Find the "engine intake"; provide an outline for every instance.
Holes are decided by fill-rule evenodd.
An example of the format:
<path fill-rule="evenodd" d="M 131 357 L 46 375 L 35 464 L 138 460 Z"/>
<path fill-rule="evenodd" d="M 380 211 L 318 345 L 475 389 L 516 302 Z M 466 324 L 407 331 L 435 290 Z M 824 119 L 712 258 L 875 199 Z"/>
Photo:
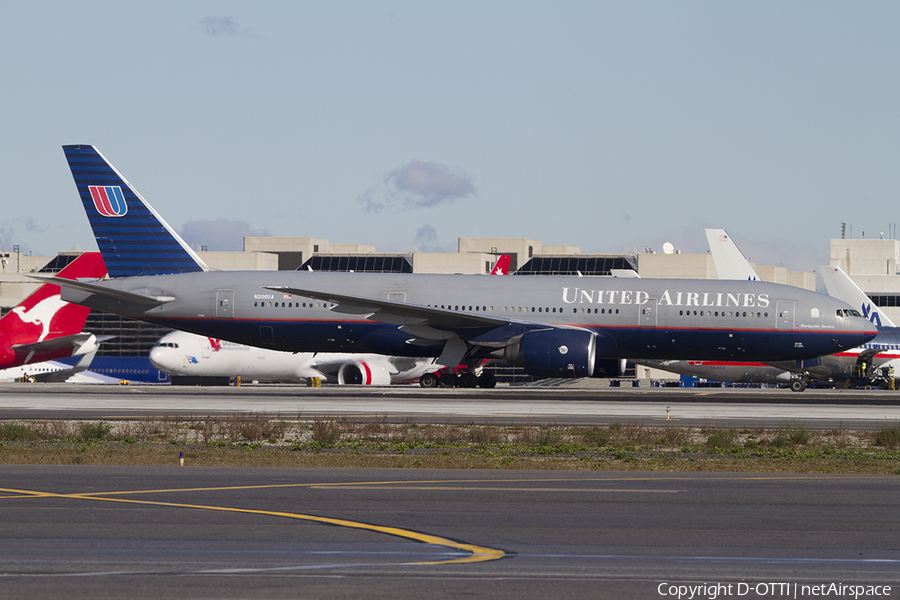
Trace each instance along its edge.
<path fill-rule="evenodd" d="M 353 361 L 342 364 L 337 375 L 337 381 L 339 385 L 390 385 L 391 381 L 391 377 L 387 368 L 383 365 L 366 361 Z"/>

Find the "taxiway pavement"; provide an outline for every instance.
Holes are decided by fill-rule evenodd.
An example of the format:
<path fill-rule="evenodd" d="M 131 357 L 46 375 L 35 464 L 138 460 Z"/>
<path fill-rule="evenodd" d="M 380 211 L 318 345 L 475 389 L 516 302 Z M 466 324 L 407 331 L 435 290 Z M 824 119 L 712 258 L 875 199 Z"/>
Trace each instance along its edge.
<path fill-rule="evenodd" d="M 529 424 L 607 425 L 612 422 L 660 425 L 757 427 L 802 426 L 819 429 L 845 428 L 870 429 L 900 422 L 900 391 L 810 390 L 800 394 L 778 389 L 724 389 L 616 388 L 583 390 L 568 388 L 500 388 L 493 390 L 428 390 L 416 387 L 394 388 L 259 386 L 198 388 L 149 385 L 139 386 L 81 386 L 61 384 L 0 384 L 0 419 L 72 418 L 77 419 L 121 419 L 178 415 L 192 417 L 249 413 L 287 418 L 336 418 L 447 423 L 452 422 L 477 422 Z"/>
<path fill-rule="evenodd" d="M 388 598 L 656 598 L 661 584 L 821 584 L 900 585 L 900 478 L 888 476 L 766 475 L 753 474 L 464 471 L 21 466 L 0 466 L 0 585 L 4 599 L 96 598 Z M 775 597 L 756 592 L 743 598 Z"/>

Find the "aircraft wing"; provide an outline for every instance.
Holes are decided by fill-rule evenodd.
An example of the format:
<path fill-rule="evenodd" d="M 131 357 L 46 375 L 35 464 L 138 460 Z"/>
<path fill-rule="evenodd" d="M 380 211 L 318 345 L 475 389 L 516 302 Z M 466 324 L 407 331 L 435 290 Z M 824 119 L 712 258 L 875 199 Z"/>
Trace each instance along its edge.
<path fill-rule="evenodd" d="M 575 327 L 541 324 L 474 313 L 462 312 L 394 301 L 284 286 L 265 286 L 270 290 L 335 303 L 332 311 L 353 314 L 367 314 L 377 321 L 401 326 L 401 330 L 415 338 L 408 343 L 430 343 L 445 340 L 444 348 L 436 363 L 448 366 L 457 366 L 471 346 L 502 349 L 511 338 L 533 329 L 555 329 L 578 330 L 582 328 Z"/>
<path fill-rule="evenodd" d="M 379 322 L 401 325 L 427 325 L 436 329 L 455 331 L 461 329 L 489 329 L 520 321 L 472 313 L 462 313 L 455 311 L 400 302 L 341 294 L 330 292 L 279 286 L 267 286 L 266 289 L 338 304 L 332 311 L 353 314 L 370 314 Z"/>
<path fill-rule="evenodd" d="M 73 280 L 57 277 L 33 275 L 28 275 L 28 277 L 64 287 L 77 289 L 82 291 L 139 305 L 155 306 L 174 301 L 175 297 L 167 296 L 156 296 L 112 288 L 98 284 L 100 280 L 90 281 Z"/>

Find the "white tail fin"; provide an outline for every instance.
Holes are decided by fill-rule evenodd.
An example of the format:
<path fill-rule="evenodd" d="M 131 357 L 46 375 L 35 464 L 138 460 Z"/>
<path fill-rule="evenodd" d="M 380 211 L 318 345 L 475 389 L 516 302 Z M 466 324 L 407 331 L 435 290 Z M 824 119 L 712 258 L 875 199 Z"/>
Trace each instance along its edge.
<path fill-rule="evenodd" d="M 728 280 L 747 280 L 756 281 L 761 279 L 737 247 L 724 229 L 705 229 L 706 235 L 719 279 Z"/>
<path fill-rule="evenodd" d="M 895 327 L 894 323 L 882 312 L 876 307 L 872 301 L 839 266 L 824 266 L 819 269 L 829 295 L 859 309 L 862 315 L 878 327 Z"/>

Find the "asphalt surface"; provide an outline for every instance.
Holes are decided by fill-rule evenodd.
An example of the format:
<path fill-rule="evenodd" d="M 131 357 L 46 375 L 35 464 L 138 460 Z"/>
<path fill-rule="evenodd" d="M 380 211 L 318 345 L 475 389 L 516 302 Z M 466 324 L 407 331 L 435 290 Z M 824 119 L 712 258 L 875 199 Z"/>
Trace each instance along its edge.
<path fill-rule="evenodd" d="M 60 384 L 0 384 L 0 419 L 74 418 L 79 419 L 125 419 L 179 415 L 199 417 L 249 413 L 287 418 L 341 418 L 359 420 L 380 419 L 401 422 L 487 422 L 499 424 L 607 425 L 612 422 L 660 425 L 757 427 L 802 426 L 818 429 L 848 428 L 871 429 L 900 422 L 900 392 L 877 390 L 809 390 L 798 394 L 783 389 L 571 388 L 500 388 L 493 390 L 428 390 L 417 387 L 364 388 L 356 387 L 311 388 L 296 386 L 259 386 L 199 388 L 162 385 L 126 386 L 83 386 Z"/>
<path fill-rule="evenodd" d="M 0 587 L 3 599 L 110 598 L 437 598 L 660 598 L 659 586 L 719 584 L 751 586 L 743 598 L 777 597 L 762 584 L 815 585 L 826 583 L 878 585 L 900 585 L 900 477 L 560 472 L 252 469 L 24 466 L 0 466 Z"/>

